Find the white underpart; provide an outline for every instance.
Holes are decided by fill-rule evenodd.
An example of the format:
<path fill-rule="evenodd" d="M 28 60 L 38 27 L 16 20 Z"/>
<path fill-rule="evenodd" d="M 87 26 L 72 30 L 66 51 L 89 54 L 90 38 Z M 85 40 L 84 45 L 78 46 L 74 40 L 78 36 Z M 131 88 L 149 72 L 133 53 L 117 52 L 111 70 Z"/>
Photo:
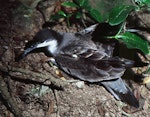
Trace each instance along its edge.
<path fill-rule="evenodd" d="M 48 47 L 48 52 L 49 50 L 51 54 L 54 54 L 56 52 L 57 48 L 57 41 L 55 40 L 51 40 L 49 41 L 44 41 L 44 42 L 37 45 L 37 48 L 46 47 Z"/>

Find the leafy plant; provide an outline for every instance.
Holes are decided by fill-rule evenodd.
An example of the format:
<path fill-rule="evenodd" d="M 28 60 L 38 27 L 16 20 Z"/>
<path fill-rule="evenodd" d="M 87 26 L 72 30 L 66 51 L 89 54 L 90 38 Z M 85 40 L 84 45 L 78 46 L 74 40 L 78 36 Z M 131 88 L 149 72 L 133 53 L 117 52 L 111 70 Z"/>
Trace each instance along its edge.
<path fill-rule="evenodd" d="M 114 7 L 108 15 L 109 16 L 107 20 L 104 22 L 108 22 L 110 26 L 114 27 L 118 25 L 122 24 L 122 26 L 118 32 L 119 33 L 112 35 L 114 36 L 109 36 L 109 34 L 105 37 L 109 38 L 118 39 L 116 40 L 122 41 L 126 44 L 128 48 L 135 48 L 140 50 L 145 54 L 150 54 L 150 50 L 149 43 L 145 40 L 140 37 L 134 33 L 127 31 L 129 30 L 124 30 L 125 23 L 126 19 L 130 13 L 134 11 L 134 12 L 145 9 L 149 9 L 150 5 L 150 0 L 135 0 L 135 5 L 121 5 Z M 70 13 L 63 10 L 61 10 L 56 14 L 52 17 L 52 19 L 56 19 L 63 18 L 67 21 L 68 26 L 70 26 L 70 21 L 69 23 L 70 18 L 74 16 L 77 19 L 81 19 L 82 22 L 83 20 L 83 25 L 85 20 L 86 22 L 86 17 L 90 16 L 93 19 L 97 22 L 102 22 L 102 18 L 103 19 L 98 11 L 90 6 L 89 1 L 90 0 L 73 0 L 73 2 L 67 1 L 62 3 L 62 7 L 67 7 L 73 8 L 77 9 Z"/>
<path fill-rule="evenodd" d="M 145 54 L 150 54 L 149 45 L 147 41 L 142 39 L 142 38 L 135 34 L 127 31 L 125 33 L 116 35 L 115 38 L 117 39 L 121 39 L 125 44 L 126 42 L 127 47 L 130 48 L 134 48 L 139 49 Z"/>
<path fill-rule="evenodd" d="M 86 17 L 90 16 L 92 19 L 98 22 L 101 22 L 102 20 L 102 18 L 99 12 L 100 11 L 98 11 L 90 6 L 89 3 L 89 1 L 87 0 L 74 0 L 73 2 L 67 1 L 62 3 L 61 5 L 64 7 L 68 8 L 68 7 L 77 9 L 75 10 L 74 11 L 70 13 L 71 12 L 67 12 L 63 10 L 61 10 L 56 14 L 51 17 L 52 20 L 55 20 L 61 18 L 66 18 L 64 19 L 68 22 L 67 23 L 69 27 L 70 25 L 69 19 L 74 16 L 77 19 L 81 19 L 84 25 L 84 21 L 86 20 Z"/>
<path fill-rule="evenodd" d="M 109 15 L 109 19 L 108 20 L 109 24 L 113 26 L 113 25 L 117 25 L 125 21 L 128 15 L 132 10 L 136 9 L 136 7 L 135 6 L 131 6 L 130 4 L 130 6 L 126 5 L 121 5 L 123 6 L 118 6 L 112 9 L 112 10 Z"/>
<path fill-rule="evenodd" d="M 145 7 L 150 7 L 150 0 L 135 0 L 135 2 L 140 8 Z"/>
<path fill-rule="evenodd" d="M 134 48 L 139 49 L 145 54 L 150 54 L 150 49 L 148 41 L 147 41 L 143 39 L 137 35 L 133 33 L 128 31 L 128 30 L 123 31 L 123 28 L 121 28 L 119 32 L 114 36 L 108 38 L 122 39 L 120 40 L 122 41 L 126 44 L 128 48 Z M 139 0 L 138 2 L 141 2 L 135 6 L 129 5 L 124 5 L 113 8 L 109 15 L 108 23 L 112 26 L 114 26 L 122 23 L 125 22 L 125 21 L 127 17 L 132 11 L 136 11 L 141 9 L 141 3 L 142 5 L 146 4 L 145 5 L 149 3 L 150 6 L 150 0 L 141 0 L 141 1 Z M 124 27 L 124 23 L 123 26 L 121 27 Z"/>

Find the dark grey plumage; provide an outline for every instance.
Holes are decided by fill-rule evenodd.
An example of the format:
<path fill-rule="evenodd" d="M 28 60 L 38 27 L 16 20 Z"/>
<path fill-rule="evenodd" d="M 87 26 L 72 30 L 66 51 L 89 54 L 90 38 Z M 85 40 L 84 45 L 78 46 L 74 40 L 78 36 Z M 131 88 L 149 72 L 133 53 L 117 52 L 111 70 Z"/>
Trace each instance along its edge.
<path fill-rule="evenodd" d="M 134 63 L 133 61 L 115 56 L 116 57 L 113 56 L 114 44 L 106 44 L 93 42 L 91 33 L 88 29 L 80 32 L 78 33 L 59 33 L 52 30 L 47 29 L 43 29 L 37 33 L 34 39 L 35 42 L 31 44 L 27 47 L 23 53 L 19 58 L 20 59 L 22 58 L 32 51 L 39 48 L 46 48 L 46 51 L 47 49 L 49 55 L 54 57 L 56 65 L 62 70 L 68 74 L 75 77 L 85 81 L 102 84 L 115 98 L 129 104 L 130 105 L 135 107 L 139 107 L 139 104 L 137 100 L 126 84 L 122 81 L 121 77 L 124 73 L 127 67 L 131 67 Z M 91 28 L 88 28 L 93 31 L 96 27 L 98 25 L 96 25 Z"/>

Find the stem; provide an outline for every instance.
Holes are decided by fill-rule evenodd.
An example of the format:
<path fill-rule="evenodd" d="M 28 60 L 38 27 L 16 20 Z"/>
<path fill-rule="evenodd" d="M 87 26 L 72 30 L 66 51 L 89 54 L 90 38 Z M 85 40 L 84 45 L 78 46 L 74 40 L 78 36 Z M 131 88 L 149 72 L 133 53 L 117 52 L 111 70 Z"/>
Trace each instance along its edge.
<path fill-rule="evenodd" d="M 117 39 L 117 41 L 120 37 L 120 34 L 122 31 L 125 23 L 124 22 L 121 26 L 121 27 L 118 32 L 115 36 L 106 36 L 106 38 L 111 39 Z"/>
<path fill-rule="evenodd" d="M 125 23 L 122 24 L 120 29 L 116 35 L 116 36 L 120 34 L 123 29 Z"/>
<path fill-rule="evenodd" d="M 119 35 L 114 35 L 116 36 L 106 36 L 107 39 L 114 39 L 119 40 Z"/>
<path fill-rule="evenodd" d="M 66 21 L 67 23 L 67 27 L 70 27 L 69 17 L 68 19 L 67 17 Z"/>

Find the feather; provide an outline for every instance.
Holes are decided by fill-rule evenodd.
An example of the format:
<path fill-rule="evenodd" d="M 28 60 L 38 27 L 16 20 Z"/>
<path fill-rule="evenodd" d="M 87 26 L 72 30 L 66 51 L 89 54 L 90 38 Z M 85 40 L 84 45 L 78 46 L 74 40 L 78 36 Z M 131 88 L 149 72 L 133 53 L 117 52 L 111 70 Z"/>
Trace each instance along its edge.
<path fill-rule="evenodd" d="M 139 103 L 138 101 L 128 87 L 125 83 L 126 82 L 123 82 L 121 78 L 119 78 L 114 80 L 108 81 L 104 81 L 100 83 L 118 100 L 120 100 L 128 104 L 137 108 L 139 107 Z"/>
<path fill-rule="evenodd" d="M 114 46 L 115 48 L 115 43 L 111 42 L 105 43 L 98 42 L 94 42 L 92 39 L 91 32 L 93 32 L 97 26 L 98 25 L 96 25 L 82 32 L 84 32 L 82 35 L 81 32 L 77 33 L 59 33 L 55 31 L 46 29 L 43 30 L 38 32 L 35 37 L 34 39 L 35 41 L 37 37 L 37 41 L 36 41 L 25 48 L 25 50 L 21 56 L 20 58 L 24 57 L 25 56 L 29 53 L 38 48 L 43 48 L 43 47 L 47 49 L 54 59 L 54 63 L 63 71 L 69 75 L 70 75 L 76 78 L 93 83 L 98 83 L 103 85 L 115 98 L 131 105 L 138 108 L 139 104 L 137 100 L 133 94 L 127 86 L 122 80 L 121 78 L 125 71 L 127 67 L 132 67 L 134 63 L 133 61 L 115 56 L 113 56 Z"/>

